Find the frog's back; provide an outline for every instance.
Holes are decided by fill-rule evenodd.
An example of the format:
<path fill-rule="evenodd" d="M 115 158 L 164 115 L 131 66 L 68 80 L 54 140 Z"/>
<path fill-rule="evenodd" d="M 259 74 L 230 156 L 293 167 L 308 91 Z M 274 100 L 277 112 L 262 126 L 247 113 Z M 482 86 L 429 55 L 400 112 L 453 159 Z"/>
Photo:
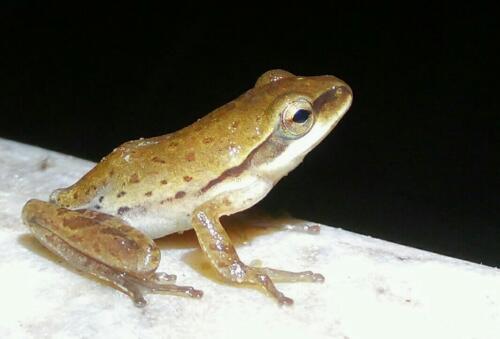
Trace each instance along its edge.
<path fill-rule="evenodd" d="M 268 120 L 274 118 L 265 114 L 265 110 L 254 100 L 255 94 L 252 89 L 237 99 L 221 107 L 187 127 L 173 133 L 157 137 L 126 142 L 105 157 L 90 171 L 71 187 L 55 191 L 50 199 L 62 206 L 73 208 L 84 207 L 109 210 L 106 206 L 129 206 L 140 201 L 168 202 L 201 192 L 229 169 L 238 167 L 245 160 L 255 147 L 263 142 L 272 131 L 272 124 Z"/>

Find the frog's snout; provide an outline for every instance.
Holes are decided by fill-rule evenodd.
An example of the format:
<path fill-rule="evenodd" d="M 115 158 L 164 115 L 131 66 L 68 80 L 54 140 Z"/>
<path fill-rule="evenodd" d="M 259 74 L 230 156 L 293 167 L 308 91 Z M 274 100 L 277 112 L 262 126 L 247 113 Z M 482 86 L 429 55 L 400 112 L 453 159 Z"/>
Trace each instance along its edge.
<path fill-rule="evenodd" d="M 339 86 L 335 86 L 333 89 L 336 93 L 335 95 L 339 97 L 342 96 L 348 96 L 353 97 L 352 90 L 349 85 L 345 84 L 343 84 Z"/>
<path fill-rule="evenodd" d="M 353 96 L 351 88 L 347 84 L 343 83 L 335 86 L 321 94 L 319 97 L 314 100 L 313 105 L 314 110 L 317 114 L 340 113 L 341 115 L 347 111 L 351 104 Z"/>

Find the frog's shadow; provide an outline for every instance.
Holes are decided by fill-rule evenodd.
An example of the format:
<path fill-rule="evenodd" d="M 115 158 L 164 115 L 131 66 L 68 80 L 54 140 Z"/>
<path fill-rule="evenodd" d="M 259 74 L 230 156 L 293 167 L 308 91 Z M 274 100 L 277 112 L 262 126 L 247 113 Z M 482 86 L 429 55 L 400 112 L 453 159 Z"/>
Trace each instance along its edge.
<path fill-rule="evenodd" d="M 248 214 L 240 213 L 234 216 L 222 217 L 221 221 L 233 244 L 236 247 L 249 244 L 256 238 L 280 231 L 280 229 L 272 226 L 278 223 L 282 224 L 284 223 L 282 219 L 271 219 L 271 218 L 263 220 L 259 219 L 253 215 L 249 217 Z M 166 236 L 155 240 L 155 242 L 161 250 L 176 249 L 182 249 L 199 248 L 199 244 L 194 230 L 189 230 L 184 232 L 172 234 Z M 265 227 L 262 225 L 267 223 L 270 227 Z"/>

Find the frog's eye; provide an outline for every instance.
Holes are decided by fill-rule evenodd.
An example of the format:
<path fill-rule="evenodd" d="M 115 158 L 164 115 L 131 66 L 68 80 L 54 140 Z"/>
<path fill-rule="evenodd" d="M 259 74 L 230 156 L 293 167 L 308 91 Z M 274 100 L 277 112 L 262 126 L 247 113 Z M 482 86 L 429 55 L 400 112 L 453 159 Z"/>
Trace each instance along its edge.
<path fill-rule="evenodd" d="M 309 110 L 303 109 L 298 109 L 293 116 L 292 120 L 296 123 L 305 123 L 308 119 L 310 115 L 313 113 Z"/>
<path fill-rule="evenodd" d="M 307 133 L 310 130 L 314 123 L 314 116 L 312 107 L 310 102 L 305 99 L 301 99 L 293 101 L 287 104 L 283 111 L 281 115 L 281 126 L 284 133 L 288 136 L 292 138 L 300 137 Z"/>

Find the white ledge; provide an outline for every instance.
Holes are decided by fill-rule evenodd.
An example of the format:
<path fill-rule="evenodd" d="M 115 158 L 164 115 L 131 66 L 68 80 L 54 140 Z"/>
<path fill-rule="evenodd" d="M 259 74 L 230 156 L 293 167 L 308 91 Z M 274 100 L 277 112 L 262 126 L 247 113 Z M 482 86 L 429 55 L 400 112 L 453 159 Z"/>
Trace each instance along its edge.
<path fill-rule="evenodd" d="M 103 338 L 307 338 L 454 338 L 478 338 L 491 339 L 500 337 L 500 270 L 447 257 L 344 231 L 338 228 L 322 227 L 319 236 L 285 231 L 258 231 L 247 228 L 232 230 L 231 234 L 237 241 L 239 254 L 244 261 L 260 260 L 267 266 L 292 270 L 310 269 L 326 276 L 324 284 L 277 284 L 280 289 L 295 300 L 293 307 L 280 307 L 271 299 L 256 289 L 240 288 L 219 282 L 210 272 L 198 248 L 194 235 L 190 232 L 161 239 L 162 261 L 159 270 L 176 274 L 180 285 L 191 285 L 205 292 L 203 299 L 195 300 L 167 295 L 147 294 L 148 305 L 142 309 L 135 307 L 126 295 L 70 269 L 36 242 L 21 222 L 20 212 L 24 202 L 30 198 L 45 199 L 53 189 L 71 184 L 92 166 L 91 162 L 0 138 L 0 244 L 3 251 L 0 257 L 0 338 L 76 337 Z"/>

